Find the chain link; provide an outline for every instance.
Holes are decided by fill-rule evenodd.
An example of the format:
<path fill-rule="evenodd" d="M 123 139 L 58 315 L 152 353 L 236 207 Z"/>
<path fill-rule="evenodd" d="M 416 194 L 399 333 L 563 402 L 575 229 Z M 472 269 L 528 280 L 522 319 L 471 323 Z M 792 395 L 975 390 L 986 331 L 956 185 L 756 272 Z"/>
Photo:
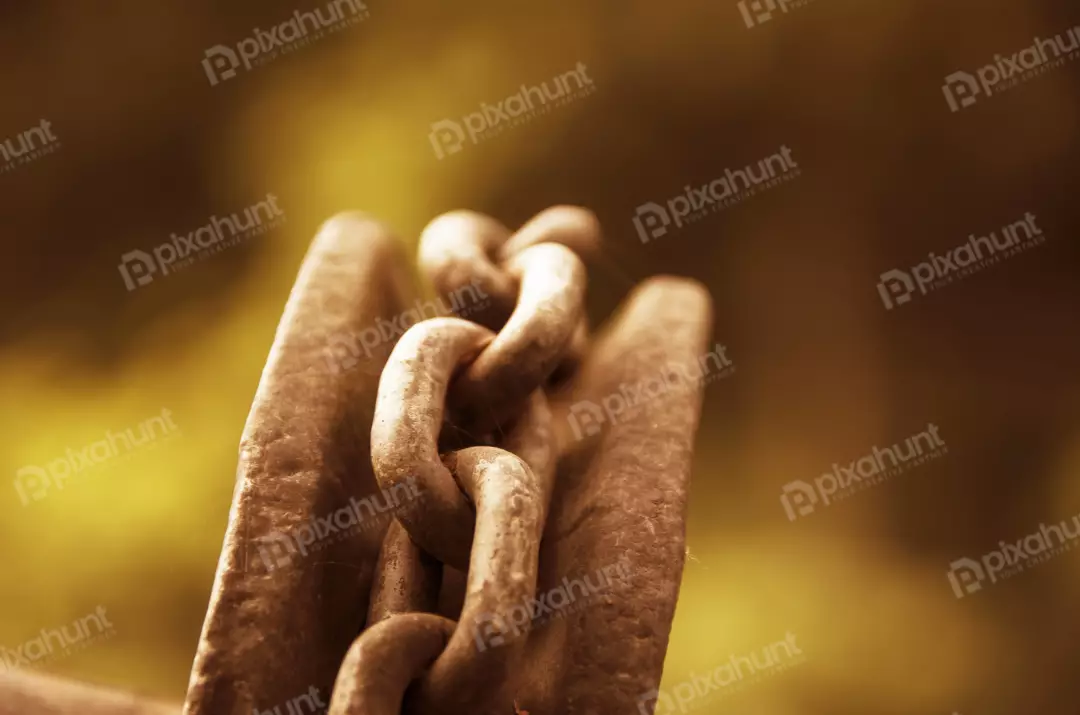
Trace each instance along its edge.
<path fill-rule="evenodd" d="M 399 715 L 407 688 L 424 670 L 444 648 L 455 628 L 454 622 L 436 615 L 420 613 L 407 613 L 394 615 L 370 627 L 351 646 L 344 659 L 334 686 L 328 715 Z"/>
<path fill-rule="evenodd" d="M 555 244 L 539 244 L 528 248 L 509 259 L 505 265 L 508 274 L 516 279 L 520 287 L 517 305 L 506 324 L 490 344 L 459 376 L 450 390 L 451 421 L 481 433 L 497 427 L 517 411 L 530 393 L 541 387 L 563 359 L 584 313 L 585 271 L 583 264 L 568 248 Z"/>
<path fill-rule="evenodd" d="M 539 479 L 519 457 L 494 447 L 475 447 L 456 451 L 444 457 L 448 468 L 476 506 L 476 527 L 466 586 L 465 600 L 456 628 L 446 648 L 419 683 L 409 713 L 462 712 L 504 712 L 512 699 L 511 687 L 519 670 L 529 623 L 522 624 L 511 634 L 509 629 L 490 628 L 490 623 L 505 624 L 504 615 L 535 594 L 540 547 L 553 481 Z M 479 633 L 486 633 L 491 643 L 497 642 L 499 647 L 486 647 L 476 639 Z"/>
<path fill-rule="evenodd" d="M 396 518 L 390 523 L 378 557 L 366 623 L 369 627 L 400 613 L 433 612 L 437 610 L 439 593 L 442 581 L 442 564 L 417 546 Z"/>

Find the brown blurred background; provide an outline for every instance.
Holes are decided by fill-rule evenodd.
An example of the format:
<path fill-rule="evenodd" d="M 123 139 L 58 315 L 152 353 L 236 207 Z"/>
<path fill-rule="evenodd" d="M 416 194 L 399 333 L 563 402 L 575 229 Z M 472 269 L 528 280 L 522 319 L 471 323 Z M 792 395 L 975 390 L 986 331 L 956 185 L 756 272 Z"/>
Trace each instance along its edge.
<path fill-rule="evenodd" d="M 717 305 L 715 334 L 737 366 L 737 374 L 707 387 L 690 511 L 690 556 L 665 673 L 666 689 L 794 633 L 805 658 L 798 665 L 732 692 L 698 698 L 694 712 L 773 715 L 1062 713 L 1078 698 L 1080 553 L 1070 552 L 960 600 L 945 577 L 949 564 L 1080 513 L 1080 350 L 1076 187 L 1080 64 L 1070 63 L 956 114 L 948 111 L 941 81 L 1080 24 L 1076 3 L 817 0 L 747 29 L 735 2 L 442 3 L 370 1 L 368 19 L 212 87 L 202 69 L 203 52 L 327 3 L 267 0 L 261 2 L 27 3 L 0 8 L 0 140 L 49 120 L 57 150 L 0 175 L 0 296 L 1 473 L 44 464 L 170 409 L 180 435 L 68 481 L 67 488 L 25 505 L 12 485 L 0 488 L 0 645 L 9 648 L 105 607 L 115 635 L 43 666 L 45 670 L 178 700 L 183 696 L 229 510 L 238 438 L 284 302 L 307 244 L 320 222 L 343 209 L 364 209 L 392 224 L 410 250 L 425 222 L 459 206 L 487 212 L 514 227 L 553 203 L 593 208 L 607 231 L 605 260 L 590 275 L 590 313 L 597 322 L 644 276 L 665 272 L 695 277 L 711 289 Z M 874 288 L 881 271 L 907 267 L 1018 219 L 1028 210 L 1038 216 L 1048 242 L 890 312 Z M 795 180 L 645 245 L 631 223 L 637 205 L 668 198 L 777 151 L 788 145 L 803 173 Z M 804 518 L 789 522 L 779 501 L 782 484 L 805 480 L 925 429 L 938 424 L 949 455 Z M 121 254 L 155 245 L 265 198 L 277 195 L 285 224 L 129 293 L 117 269 Z M 582 61 L 597 91 L 438 161 L 427 138 L 430 126 L 571 70 Z"/>

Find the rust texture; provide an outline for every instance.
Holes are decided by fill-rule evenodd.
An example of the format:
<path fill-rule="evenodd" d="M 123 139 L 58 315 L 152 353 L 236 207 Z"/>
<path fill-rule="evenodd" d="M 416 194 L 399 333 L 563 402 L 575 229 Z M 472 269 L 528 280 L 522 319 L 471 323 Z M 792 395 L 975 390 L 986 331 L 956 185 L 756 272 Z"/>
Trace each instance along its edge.
<path fill-rule="evenodd" d="M 540 590 L 555 588 L 562 578 L 607 573 L 602 591 L 564 618 L 565 642 L 539 643 L 535 663 L 562 669 L 559 696 L 541 695 L 544 700 L 530 710 L 531 715 L 638 712 L 638 697 L 659 685 L 685 558 L 685 524 L 693 445 L 699 417 L 704 380 L 682 380 L 680 386 L 644 401 L 639 410 L 605 422 L 593 441 L 578 440 L 570 429 L 569 406 L 587 400 L 600 405 L 605 396 L 619 393 L 622 385 L 639 385 L 669 370 L 685 368 L 690 375 L 706 351 L 712 323 L 712 301 L 703 286 L 689 280 L 663 277 L 650 279 L 637 287 L 595 342 L 578 376 L 554 409 L 554 424 L 562 429 L 560 467 L 542 557 L 551 567 L 545 570 Z"/>

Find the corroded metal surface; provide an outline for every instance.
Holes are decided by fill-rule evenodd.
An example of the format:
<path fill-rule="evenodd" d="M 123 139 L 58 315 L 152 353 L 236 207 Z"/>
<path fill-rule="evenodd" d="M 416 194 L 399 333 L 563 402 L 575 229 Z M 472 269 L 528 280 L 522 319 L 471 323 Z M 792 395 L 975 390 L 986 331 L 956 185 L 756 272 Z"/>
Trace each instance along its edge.
<path fill-rule="evenodd" d="M 333 539 L 319 533 L 329 528 L 325 521 L 372 495 L 376 487 L 370 467 L 368 437 L 377 381 L 391 342 L 374 345 L 358 342 L 377 319 L 391 320 L 411 296 L 404 261 L 388 231 L 362 215 L 344 215 L 324 224 L 305 259 L 283 315 L 242 437 L 234 500 L 208 613 L 195 660 L 185 711 L 186 715 L 250 715 L 253 709 L 270 709 L 314 688 L 328 694 L 346 649 L 363 625 L 378 549 L 389 519 L 367 518 L 366 528 L 337 528 Z"/>
<path fill-rule="evenodd" d="M 586 431 L 567 428 L 576 417 L 571 406 L 587 403 L 598 405 L 627 386 L 640 386 L 669 369 L 694 368 L 703 357 L 711 330 L 712 306 L 707 290 L 691 280 L 655 277 L 638 286 L 594 344 L 577 378 L 556 406 L 554 424 L 561 429 L 560 452 L 566 456 L 560 466 L 542 558 L 553 565 L 538 589 L 553 588 L 562 577 L 598 573 L 620 561 L 625 564 L 622 578 L 611 578 L 597 598 L 565 617 L 565 642 L 536 654 L 540 662 L 563 670 L 559 697 L 530 709 L 531 715 L 638 712 L 638 697 L 659 685 L 685 557 L 685 525 L 692 453 L 704 384 L 703 380 L 687 380 L 642 402 L 639 409 L 602 422 L 593 440 L 578 439 Z"/>

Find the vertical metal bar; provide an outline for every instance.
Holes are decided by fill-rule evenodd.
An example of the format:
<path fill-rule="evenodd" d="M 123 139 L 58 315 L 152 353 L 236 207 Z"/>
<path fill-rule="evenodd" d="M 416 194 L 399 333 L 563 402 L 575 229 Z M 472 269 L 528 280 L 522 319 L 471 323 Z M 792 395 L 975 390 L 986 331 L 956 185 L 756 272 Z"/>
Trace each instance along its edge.
<path fill-rule="evenodd" d="M 626 578 L 609 579 L 602 590 L 583 606 L 534 635 L 525 663 L 533 676 L 519 691 L 529 694 L 520 700 L 532 715 L 638 712 L 638 697 L 659 684 L 685 557 L 685 523 L 693 442 L 700 411 L 702 384 L 692 384 L 643 400 L 637 411 L 603 421 L 592 440 L 581 430 L 570 430 L 571 405 L 600 404 L 626 387 L 658 376 L 672 365 L 697 365 L 711 330 L 711 300 L 704 288 L 689 280 L 654 277 L 636 288 L 593 346 L 574 381 L 553 407 L 555 428 L 562 433 L 562 454 L 544 546 L 539 594 L 558 587 L 562 580 L 593 576 L 622 562 L 627 565 Z"/>
<path fill-rule="evenodd" d="M 370 465 L 369 437 L 378 378 L 394 340 L 370 340 L 377 318 L 392 321 L 412 295 L 405 260 L 387 229 L 360 214 L 346 214 L 330 220 L 320 230 L 307 255 L 285 309 L 242 436 L 236 486 L 226 537 L 183 711 L 187 715 L 249 715 L 253 709 L 270 709 L 314 688 L 328 694 L 347 648 L 363 626 L 377 553 L 390 517 L 312 543 L 308 533 L 318 534 L 316 520 L 343 515 L 377 489 Z"/>

